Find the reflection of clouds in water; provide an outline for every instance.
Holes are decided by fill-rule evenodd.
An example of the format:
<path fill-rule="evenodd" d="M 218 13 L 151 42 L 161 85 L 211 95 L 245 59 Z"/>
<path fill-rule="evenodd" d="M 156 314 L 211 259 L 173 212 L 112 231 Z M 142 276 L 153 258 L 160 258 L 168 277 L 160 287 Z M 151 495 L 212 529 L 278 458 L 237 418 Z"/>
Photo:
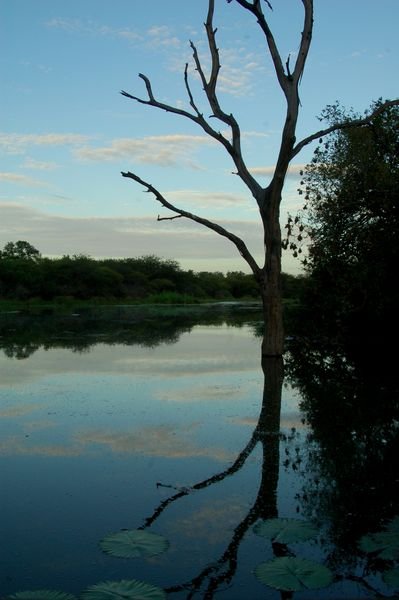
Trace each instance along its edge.
<path fill-rule="evenodd" d="M 82 448 L 77 446 L 59 445 L 38 445 L 32 444 L 29 439 L 21 439 L 21 436 L 11 436 L 0 441 L 0 455 L 38 456 L 53 457 L 76 457 L 82 455 Z"/>
<path fill-rule="evenodd" d="M 288 412 L 281 415 L 280 422 L 280 429 L 294 428 L 297 429 L 304 429 L 308 427 L 302 422 L 302 417 L 301 413 L 297 412 Z M 254 428 L 258 425 L 258 418 L 248 417 L 234 417 L 229 419 L 230 423 L 241 426 L 248 426 Z"/>
<path fill-rule="evenodd" d="M 220 355 L 205 357 L 201 356 L 185 357 L 154 357 L 150 360 L 147 358 L 122 358 L 114 362 L 116 368 L 122 368 L 130 367 L 132 373 L 146 373 L 151 372 L 165 377 L 188 376 L 211 373 L 230 372 L 254 370 L 254 365 L 244 360 L 239 356 Z"/>
<path fill-rule="evenodd" d="M 190 539 L 190 545 L 196 542 L 202 547 L 204 540 L 209 544 L 215 544 L 226 541 L 226 536 L 240 521 L 245 515 L 247 509 L 241 498 L 227 498 L 222 500 L 212 499 L 211 503 L 205 504 L 194 512 L 191 516 L 185 517 L 179 516 L 179 519 L 166 524 L 166 531 L 167 535 L 173 538 L 176 534 Z"/>
<path fill-rule="evenodd" d="M 225 462 L 234 458 L 223 447 L 202 447 L 191 441 L 199 424 L 193 423 L 185 426 L 183 432 L 180 425 L 175 427 L 163 425 L 156 427 L 147 427 L 131 432 L 116 432 L 101 430 L 89 431 L 75 435 L 69 444 L 35 444 L 31 437 L 11 436 L 0 441 L 0 455 L 23 455 L 57 457 L 69 457 L 86 455 L 95 453 L 94 445 L 99 445 L 114 453 L 119 453 L 135 455 L 154 456 L 175 459 L 182 459 L 196 457 L 203 457 L 217 461 Z"/>
<path fill-rule="evenodd" d="M 57 426 L 57 424 L 53 421 L 47 420 L 43 420 L 41 421 L 33 421 L 25 423 L 24 424 L 24 429 L 27 431 L 39 431 L 41 430 L 53 428 Z"/>
<path fill-rule="evenodd" d="M 228 385 L 224 386 L 218 385 L 211 385 L 209 386 L 188 386 L 178 390 L 164 390 L 155 392 L 153 396 L 158 400 L 170 402 L 187 403 L 193 403 L 214 400 L 216 401 L 221 400 L 242 400 L 243 390 L 237 385 Z"/>
<path fill-rule="evenodd" d="M 102 445 L 108 448 L 113 452 L 173 458 L 205 457 L 219 461 L 226 461 L 232 458 L 224 448 L 202 447 L 194 444 L 191 440 L 195 430 L 199 426 L 195 423 L 185 425 L 183 432 L 181 426 L 175 427 L 164 425 L 157 427 L 148 427 L 132 432 L 87 431 L 74 437 L 81 444 L 87 445 L 96 444 Z"/>
<path fill-rule="evenodd" d="M 223 327 L 208 328 L 195 327 L 190 333 L 182 334 L 177 344 L 171 346 L 164 344 L 151 348 L 134 345 L 115 344 L 111 345 L 98 343 L 84 357 L 67 349 L 53 348 L 50 353 L 42 348 L 23 361 L 10 360 L 0 354 L 0 368 L 2 372 L 1 387 L 28 385 L 33 382 L 60 375 L 115 375 L 131 377 L 146 377 L 150 374 L 156 377 L 168 378 L 195 375 L 259 371 L 259 342 L 246 327 L 241 328 Z"/>
<path fill-rule="evenodd" d="M 19 404 L 21 405 L 14 406 L 0 410 L 0 418 L 11 418 L 23 416 L 31 413 L 44 407 L 40 404 Z"/>

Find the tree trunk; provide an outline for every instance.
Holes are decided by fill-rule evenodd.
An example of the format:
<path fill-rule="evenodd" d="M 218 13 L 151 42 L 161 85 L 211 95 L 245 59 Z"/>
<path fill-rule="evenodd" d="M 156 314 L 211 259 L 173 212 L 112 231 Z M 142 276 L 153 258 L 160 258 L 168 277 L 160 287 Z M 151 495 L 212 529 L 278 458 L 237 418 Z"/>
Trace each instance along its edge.
<path fill-rule="evenodd" d="M 260 280 L 260 288 L 263 306 L 263 311 L 265 328 L 262 346 L 262 355 L 265 357 L 271 357 L 282 356 L 284 348 L 284 336 L 282 302 L 281 273 L 281 230 L 279 220 L 279 199 L 275 199 L 270 196 L 265 203 L 265 207 L 261 212 L 264 230 L 265 262 Z"/>

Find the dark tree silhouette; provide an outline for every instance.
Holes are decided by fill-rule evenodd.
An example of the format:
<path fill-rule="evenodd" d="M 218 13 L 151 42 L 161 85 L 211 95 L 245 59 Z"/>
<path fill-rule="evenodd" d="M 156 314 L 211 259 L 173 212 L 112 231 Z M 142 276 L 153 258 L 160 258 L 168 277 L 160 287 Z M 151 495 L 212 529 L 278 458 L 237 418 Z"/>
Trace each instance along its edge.
<path fill-rule="evenodd" d="M 279 216 L 283 188 L 290 162 L 306 146 L 315 140 L 333 131 L 349 127 L 366 126 L 376 113 L 369 114 L 366 118 L 335 124 L 331 127 L 316 132 L 296 142 L 296 127 L 300 108 L 299 88 L 311 43 L 313 27 L 313 0 L 302 0 L 303 10 L 303 25 L 295 64 L 290 65 L 290 56 L 284 64 L 260 0 L 231 0 L 255 18 L 264 37 L 274 68 L 278 84 L 283 94 L 286 110 L 280 145 L 273 174 L 270 182 L 265 188 L 254 178 L 246 164 L 242 153 L 240 125 L 232 114 L 225 111 L 220 104 L 217 92 L 218 77 L 221 68 L 214 24 L 214 0 L 209 0 L 205 26 L 211 63 L 210 76 L 206 76 L 196 46 L 190 41 L 195 69 L 199 76 L 210 111 L 210 119 L 206 118 L 200 110 L 193 93 L 189 79 L 187 63 L 184 72 L 184 79 L 190 110 L 185 110 L 159 101 L 154 93 L 150 79 L 144 74 L 139 74 L 145 85 L 147 97 L 142 98 L 125 91 L 120 92 L 126 97 L 142 104 L 186 118 L 197 125 L 208 135 L 220 143 L 231 158 L 239 176 L 256 202 L 264 234 L 264 264 L 259 266 L 242 239 L 220 225 L 174 205 L 151 183 L 142 179 L 138 174 L 130 171 L 122 172 L 123 176 L 129 178 L 142 185 L 164 207 L 175 214 L 170 218 L 185 217 L 206 227 L 231 241 L 252 270 L 262 296 L 265 327 L 262 352 L 264 356 L 282 356 L 284 344 L 281 285 L 281 257 L 282 243 Z M 228 127 L 230 135 L 226 136 L 213 126 L 211 119 Z M 378 112 L 384 111 L 387 106 L 399 104 L 399 99 L 380 105 Z M 267 8 L 272 9 L 271 2 L 266 2 Z"/>

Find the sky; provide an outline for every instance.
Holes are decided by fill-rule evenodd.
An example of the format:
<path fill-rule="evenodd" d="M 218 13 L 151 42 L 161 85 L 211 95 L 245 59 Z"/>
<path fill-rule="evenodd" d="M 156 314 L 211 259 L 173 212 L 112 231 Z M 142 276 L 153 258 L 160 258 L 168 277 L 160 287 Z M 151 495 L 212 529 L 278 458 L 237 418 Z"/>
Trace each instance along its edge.
<path fill-rule="evenodd" d="M 242 238 L 258 260 L 262 264 L 262 233 L 256 203 L 236 174 L 226 151 L 189 120 L 138 103 L 119 94 L 121 90 L 146 99 L 145 83 L 137 76 L 142 72 L 150 79 L 157 100 L 183 109 L 189 109 L 183 75 L 186 62 L 189 66 L 189 80 L 196 101 L 206 116 L 210 113 L 194 70 L 189 40 L 195 44 L 205 71 L 210 67 L 204 25 L 208 0 L 112 0 L 0 0 L 0 249 L 9 241 L 27 240 L 45 256 L 85 254 L 95 258 L 122 258 L 152 255 L 177 260 L 184 269 L 217 271 L 250 270 L 230 241 L 186 219 L 157 221 L 157 216 L 171 216 L 142 186 L 121 176 L 121 171 L 132 171 L 156 187 L 173 205 L 213 220 Z M 297 132 L 297 141 L 320 129 L 318 117 L 325 106 L 336 101 L 361 113 L 375 100 L 398 98 L 399 48 L 399 0 L 315 0 L 315 22 L 311 49 L 300 88 L 301 108 Z M 217 0 L 214 21 L 221 62 L 218 92 L 222 110 L 235 116 L 241 126 L 245 163 L 263 186 L 267 185 L 276 160 L 285 106 L 261 32 L 252 15 L 233 1 Z M 301 0 L 272 0 L 273 12 L 263 5 L 284 63 L 289 55 L 294 63 L 304 20 Z M 300 168 L 312 158 L 311 145 L 295 157 L 286 181 L 281 210 L 281 224 L 302 205 L 297 191 Z M 302 265 L 288 253 L 283 253 L 283 271 L 299 273 Z M 226 127 L 212 118 L 211 124 L 225 133 Z"/>

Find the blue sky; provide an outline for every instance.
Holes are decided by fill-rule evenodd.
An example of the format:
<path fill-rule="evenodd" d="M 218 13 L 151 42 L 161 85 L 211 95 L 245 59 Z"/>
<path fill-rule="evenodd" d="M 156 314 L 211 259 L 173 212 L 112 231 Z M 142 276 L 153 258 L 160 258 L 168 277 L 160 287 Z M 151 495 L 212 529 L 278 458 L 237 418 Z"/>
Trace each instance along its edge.
<path fill-rule="evenodd" d="M 84 253 L 96 257 L 124 257 L 151 254 L 178 260 L 183 267 L 198 270 L 248 270 L 232 245 L 214 233 L 184 219 L 156 222 L 157 215 L 169 216 L 139 185 L 121 177 L 120 171 L 131 170 L 150 182 L 177 206 L 215 220 L 243 238 L 257 257 L 261 256 L 262 240 L 256 205 L 238 177 L 232 174 L 233 166 L 223 150 L 187 120 L 136 103 L 118 94 L 121 89 L 145 98 L 145 88 L 137 73 L 145 73 L 151 80 L 158 100 L 180 107 L 188 107 L 183 78 L 184 64 L 191 61 L 190 39 L 196 44 L 205 69 L 209 64 L 203 24 L 207 10 L 207 0 L 155 0 L 150 3 L 133 0 L 1 0 L 0 7 L 0 62 L 2 89 L 0 97 L 0 248 L 7 242 L 24 238 L 48 256 Z M 397 32 L 399 0 L 315 0 L 315 23 L 313 41 L 301 88 L 302 107 L 298 129 L 298 140 L 321 128 L 317 116 L 326 105 L 337 101 L 362 113 L 374 99 L 398 97 L 399 43 Z M 233 2 L 216 0 L 215 24 L 221 56 L 219 99 L 224 111 L 233 113 L 241 124 L 245 161 L 265 186 L 276 158 L 285 106 L 262 37 L 251 15 Z M 302 23 L 302 3 L 298 0 L 273 0 L 274 12 L 266 10 L 284 60 L 297 52 Z M 296 192 L 299 169 L 311 158 L 311 146 L 297 156 L 286 183 L 281 213 L 282 221 L 301 204 Z M 197 102 L 208 113 L 193 67 L 189 70 Z M 283 270 L 296 273 L 301 266 L 287 254 L 283 259 Z"/>

